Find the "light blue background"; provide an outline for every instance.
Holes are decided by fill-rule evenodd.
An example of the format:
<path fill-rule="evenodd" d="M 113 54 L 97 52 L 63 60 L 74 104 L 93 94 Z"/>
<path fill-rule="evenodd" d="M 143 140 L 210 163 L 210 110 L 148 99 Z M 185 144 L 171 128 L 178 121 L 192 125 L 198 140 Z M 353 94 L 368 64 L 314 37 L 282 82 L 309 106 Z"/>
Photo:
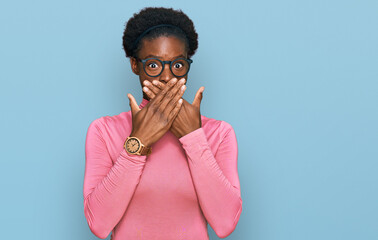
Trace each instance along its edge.
<path fill-rule="evenodd" d="M 129 110 L 127 93 L 132 93 L 140 103 L 142 94 L 137 76 L 133 75 L 122 48 L 122 35 L 125 22 L 144 6 L 162 6 L 180 8 L 192 18 L 199 34 L 199 49 L 195 55 L 184 98 L 191 102 L 198 87 L 205 86 L 201 112 L 205 116 L 229 122 L 234 128 L 238 139 L 239 153 L 238 165 L 242 191 L 243 211 L 236 229 L 227 239 L 259 240 L 378 239 L 378 83 L 378 1 L 291 0 L 287 1 L 166 1 L 161 5 L 151 1 L 40 1 L 1 1 L 0 11 L 1 147 L 1 212 L 0 217 L 1 239 L 97 239 L 90 231 L 84 216 L 82 189 L 85 163 L 84 146 L 87 128 L 94 119 L 107 115 L 115 115 Z M 218 238 L 209 226 L 210 239 Z"/>

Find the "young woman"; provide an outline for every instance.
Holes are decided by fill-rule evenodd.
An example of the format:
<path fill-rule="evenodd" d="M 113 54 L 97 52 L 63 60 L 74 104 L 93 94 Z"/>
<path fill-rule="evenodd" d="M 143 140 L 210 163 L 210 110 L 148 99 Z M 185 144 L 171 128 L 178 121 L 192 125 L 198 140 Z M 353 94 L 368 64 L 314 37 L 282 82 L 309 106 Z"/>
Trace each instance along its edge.
<path fill-rule="evenodd" d="M 185 239 L 208 240 L 207 222 L 219 237 L 224 238 L 232 233 L 238 222 L 242 209 L 242 201 L 237 166 L 238 150 L 236 136 L 232 126 L 227 122 L 206 117 L 200 114 L 203 86 L 198 90 L 191 104 L 182 98 L 193 56 L 198 46 L 197 34 L 192 21 L 182 11 L 169 8 L 145 8 L 128 20 L 123 37 L 123 46 L 130 61 L 132 70 L 139 78 L 143 91 L 143 99 L 139 105 L 131 94 L 127 94 L 131 110 L 114 116 L 106 116 L 96 119 L 89 125 L 86 141 L 86 161 L 83 193 L 84 197 L 84 213 L 91 231 L 98 237 L 104 239 L 110 234 L 113 240 L 150 239 L 174 240 Z"/>

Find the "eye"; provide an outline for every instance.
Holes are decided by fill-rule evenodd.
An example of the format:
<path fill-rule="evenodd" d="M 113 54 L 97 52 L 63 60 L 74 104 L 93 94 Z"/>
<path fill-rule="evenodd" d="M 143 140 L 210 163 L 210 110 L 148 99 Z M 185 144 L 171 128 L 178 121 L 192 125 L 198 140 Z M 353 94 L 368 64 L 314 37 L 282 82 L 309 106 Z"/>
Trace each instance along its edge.
<path fill-rule="evenodd" d="M 174 66 L 174 68 L 182 68 L 183 66 L 183 64 L 181 63 L 175 63 Z"/>
<path fill-rule="evenodd" d="M 148 66 L 150 68 L 156 68 L 159 66 L 155 63 L 149 63 Z"/>

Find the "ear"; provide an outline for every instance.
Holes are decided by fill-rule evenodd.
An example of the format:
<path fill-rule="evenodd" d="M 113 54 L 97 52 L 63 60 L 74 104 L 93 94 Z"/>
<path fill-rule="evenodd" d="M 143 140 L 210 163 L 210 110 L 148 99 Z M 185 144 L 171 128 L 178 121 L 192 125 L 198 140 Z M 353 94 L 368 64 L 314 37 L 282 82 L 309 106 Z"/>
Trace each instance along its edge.
<path fill-rule="evenodd" d="M 130 60 L 131 67 L 134 74 L 139 75 L 139 69 L 137 60 L 133 57 L 131 57 Z"/>

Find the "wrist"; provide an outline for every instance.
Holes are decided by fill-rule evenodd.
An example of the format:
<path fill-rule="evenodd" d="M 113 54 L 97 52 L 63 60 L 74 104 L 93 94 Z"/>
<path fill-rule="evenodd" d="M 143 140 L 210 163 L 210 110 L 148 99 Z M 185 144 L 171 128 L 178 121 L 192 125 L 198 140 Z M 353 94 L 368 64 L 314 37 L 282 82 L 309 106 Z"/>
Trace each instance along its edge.
<path fill-rule="evenodd" d="M 135 155 L 150 155 L 152 151 L 152 148 L 147 145 L 144 145 L 144 143 L 142 143 L 141 139 L 133 134 L 131 134 L 125 141 L 124 146 L 125 150 L 130 154 Z"/>
<path fill-rule="evenodd" d="M 144 137 L 137 134 L 132 133 L 128 136 L 130 137 L 134 137 L 138 138 L 143 145 L 147 147 L 150 147 L 151 145 L 151 143 L 144 138 Z"/>

